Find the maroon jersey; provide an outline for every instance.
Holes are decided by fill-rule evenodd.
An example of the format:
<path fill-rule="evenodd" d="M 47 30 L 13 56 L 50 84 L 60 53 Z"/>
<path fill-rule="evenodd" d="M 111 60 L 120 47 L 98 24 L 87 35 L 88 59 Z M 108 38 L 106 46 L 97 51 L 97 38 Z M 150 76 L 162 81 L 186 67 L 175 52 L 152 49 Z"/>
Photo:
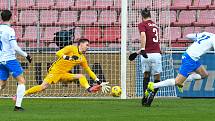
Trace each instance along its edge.
<path fill-rule="evenodd" d="M 139 24 L 138 27 L 140 33 L 143 32 L 145 32 L 146 36 L 146 42 L 145 49 L 146 53 L 158 53 L 162 52 L 160 50 L 159 32 L 159 30 L 157 26 L 153 21 L 149 20 L 145 21 L 144 21 Z"/>

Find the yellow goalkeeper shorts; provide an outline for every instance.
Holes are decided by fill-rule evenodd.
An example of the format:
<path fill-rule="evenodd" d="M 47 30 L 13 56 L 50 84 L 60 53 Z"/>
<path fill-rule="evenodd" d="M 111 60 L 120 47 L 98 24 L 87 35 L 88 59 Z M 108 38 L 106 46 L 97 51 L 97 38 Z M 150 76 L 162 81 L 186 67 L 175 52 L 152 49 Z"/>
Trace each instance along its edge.
<path fill-rule="evenodd" d="M 61 74 L 52 73 L 48 73 L 44 80 L 46 82 L 50 84 L 54 84 L 59 82 L 60 81 L 70 81 L 74 80 L 74 78 L 76 74 L 67 73 Z"/>

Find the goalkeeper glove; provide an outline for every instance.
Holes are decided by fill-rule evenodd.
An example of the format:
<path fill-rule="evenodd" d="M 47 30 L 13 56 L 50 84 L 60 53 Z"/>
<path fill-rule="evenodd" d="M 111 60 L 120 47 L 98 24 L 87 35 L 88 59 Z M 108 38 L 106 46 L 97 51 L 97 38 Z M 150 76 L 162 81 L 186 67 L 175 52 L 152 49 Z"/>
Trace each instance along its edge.
<path fill-rule="evenodd" d="M 135 52 L 129 55 L 129 60 L 132 61 L 136 58 L 138 54 Z"/>
<path fill-rule="evenodd" d="M 99 81 L 98 77 L 95 81 L 96 81 L 96 83 L 102 87 L 102 93 L 106 93 L 109 92 L 111 87 L 107 85 L 110 83 L 108 82 L 103 82 Z"/>
<path fill-rule="evenodd" d="M 27 55 L 26 59 L 27 59 L 30 64 L 32 60 L 32 57 L 29 55 Z"/>
<path fill-rule="evenodd" d="M 140 52 L 140 53 L 144 58 L 148 58 L 147 53 L 146 55 L 145 49 L 142 48 Z"/>
<path fill-rule="evenodd" d="M 72 56 L 63 55 L 63 58 L 66 60 L 78 60 L 79 57 L 74 55 Z"/>

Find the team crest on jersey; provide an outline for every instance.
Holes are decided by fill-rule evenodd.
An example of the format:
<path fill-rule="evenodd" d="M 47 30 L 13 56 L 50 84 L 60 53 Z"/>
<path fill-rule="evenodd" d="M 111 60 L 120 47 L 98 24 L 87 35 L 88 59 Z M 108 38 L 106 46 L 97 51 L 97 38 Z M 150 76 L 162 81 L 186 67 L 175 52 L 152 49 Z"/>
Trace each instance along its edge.
<path fill-rule="evenodd" d="M 15 39 L 17 37 L 13 36 L 10 36 L 11 39 Z"/>

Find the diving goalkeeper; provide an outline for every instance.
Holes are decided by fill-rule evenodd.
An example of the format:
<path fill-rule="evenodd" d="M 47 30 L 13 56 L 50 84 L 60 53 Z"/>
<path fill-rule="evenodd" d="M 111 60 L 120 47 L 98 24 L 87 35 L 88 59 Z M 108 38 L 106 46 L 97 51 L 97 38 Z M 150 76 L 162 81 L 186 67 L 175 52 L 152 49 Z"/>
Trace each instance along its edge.
<path fill-rule="evenodd" d="M 81 86 L 85 88 L 88 92 L 96 92 L 100 90 L 102 87 L 102 92 L 105 93 L 109 92 L 110 86 L 108 86 L 108 82 L 103 82 L 99 81 L 99 80 L 95 74 L 90 68 L 84 55 L 87 50 L 89 46 L 89 40 L 87 39 L 80 39 L 78 42 L 78 46 L 72 45 L 65 46 L 63 49 L 59 50 L 56 54 L 58 58 L 58 60 L 53 63 L 49 69 L 47 74 L 42 84 L 40 85 L 35 86 L 25 91 L 25 95 L 27 95 L 35 93 L 40 92 L 46 89 L 49 85 L 57 83 L 61 81 L 69 81 L 78 79 L 80 83 Z M 72 74 L 68 72 L 76 65 L 81 65 L 84 69 L 96 83 L 96 85 L 92 86 L 90 86 L 86 78 L 83 74 Z"/>

